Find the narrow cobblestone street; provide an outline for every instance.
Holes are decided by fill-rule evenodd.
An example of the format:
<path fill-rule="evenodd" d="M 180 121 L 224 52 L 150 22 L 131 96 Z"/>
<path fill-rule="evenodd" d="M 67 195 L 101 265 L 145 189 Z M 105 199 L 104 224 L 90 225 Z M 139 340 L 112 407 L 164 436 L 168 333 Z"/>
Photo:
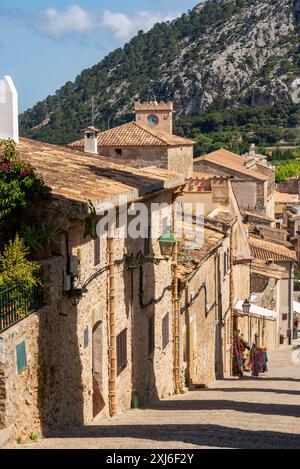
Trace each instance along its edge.
<path fill-rule="evenodd" d="M 261 378 L 256 379 L 246 376 L 241 379 L 231 379 L 218 382 L 206 390 L 192 391 L 160 402 L 147 409 L 133 410 L 110 421 L 99 418 L 92 425 L 63 434 L 58 434 L 51 438 L 28 444 L 14 446 L 20 448 L 104 448 L 110 449 L 141 448 L 254 448 L 300 448 L 300 365 L 293 364 L 291 350 L 273 352 L 270 357 L 270 371 Z"/>

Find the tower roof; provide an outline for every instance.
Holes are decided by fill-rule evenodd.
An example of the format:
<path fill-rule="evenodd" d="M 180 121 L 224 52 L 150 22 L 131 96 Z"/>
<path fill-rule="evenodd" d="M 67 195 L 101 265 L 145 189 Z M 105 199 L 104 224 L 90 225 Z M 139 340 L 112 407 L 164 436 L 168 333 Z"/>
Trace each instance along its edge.
<path fill-rule="evenodd" d="M 162 131 L 156 130 L 152 130 L 139 123 L 133 121 L 127 124 L 122 125 L 106 131 L 102 132 L 98 135 L 98 146 L 103 147 L 123 147 L 130 146 L 128 147 L 161 146 L 176 146 L 193 145 L 195 142 L 191 140 Z M 84 145 L 84 140 L 82 139 L 70 144 L 71 147 L 78 148 L 82 148 Z"/>

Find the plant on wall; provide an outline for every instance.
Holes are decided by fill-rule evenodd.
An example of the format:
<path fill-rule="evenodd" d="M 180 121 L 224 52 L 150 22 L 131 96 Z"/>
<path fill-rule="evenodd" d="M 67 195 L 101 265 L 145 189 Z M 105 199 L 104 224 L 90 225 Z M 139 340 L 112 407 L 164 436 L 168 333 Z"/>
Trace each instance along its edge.
<path fill-rule="evenodd" d="M 94 239 L 98 238 L 97 237 L 97 224 L 98 220 L 95 207 L 94 206 L 90 200 L 89 201 L 89 209 L 90 213 L 88 217 L 86 218 L 85 223 L 85 230 L 84 237 L 90 236 Z"/>
<path fill-rule="evenodd" d="M 46 186 L 42 179 L 38 177 L 34 169 L 20 160 L 13 141 L 0 142 L 0 239 L 9 239 L 18 229 L 19 220 L 21 219 L 25 209 L 29 207 L 31 203 L 37 203 L 48 198 L 50 193 L 50 188 Z"/>
<path fill-rule="evenodd" d="M 22 225 L 21 229 L 21 233 L 24 240 L 25 244 L 30 250 L 32 257 L 37 259 L 48 258 L 51 254 L 51 244 L 55 241 L 60 229 L 60 225 L 49 223 L 41 223 L 43 224 Z"/>

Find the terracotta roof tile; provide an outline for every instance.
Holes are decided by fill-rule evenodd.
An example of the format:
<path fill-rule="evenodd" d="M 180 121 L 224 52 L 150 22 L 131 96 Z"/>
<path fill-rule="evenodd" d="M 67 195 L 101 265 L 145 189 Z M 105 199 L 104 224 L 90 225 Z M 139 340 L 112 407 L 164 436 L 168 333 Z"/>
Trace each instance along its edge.
<path fill-rule="evenodd" d="M 166 132 L 151 130 L 139 123 L 133 122 L 122 125 L 106 131 L 102 132 L 98 135 L 98 147 L 105 147 L 146 146 L 169 146 L 188 145 L 192 145 L 196 142 Z M 70 147 L 81 148 L 84 146 L 84 139 L 82 139 L 69 145 Z"/>
<path fill-rule="evenodd" d="M 249 243 L 253 256 L 261 260 L 265 260 L 265 261 L 273 259 L 274 260 L 284 261 L 287 260 L 294 260 L 296 263 L 297 259 L 296 252 L 287 248 L 287 247 L 271 242 L 266 241 L 261 239 L 250 237 L 249 239 Z"/>
<path fill-rule="evenodd" d="M 110 200 L 116 200 L 122 194 L 127 196 L 129 202 L 160 190 L 175 187 L 184 183 L 183 176 L 166 170 L 154 167 L 141 169 L 118 164 L 96 156 L 84 155 L 80 152 L 66 148 L 22 138 L 16 148 L 22 160 L 34 167 L 38 175 L 43 178 L 46 184 L 52 188 L 53 195 L 60 196 L 73 201 L 86 204 L 90 200 L 94 203 Z"/>
<path fill-rule="evenodd" d="M 280 193 L 282 192 L 274 191 L 274 199 L 275 203 L 295 203 L 299 202 L 299 199 L 298 194 Z"/>
<path fill-rule="evenodd" d="M 204 236 L 203 243 L 198 248 L 190 249 L 190 243 L 185 240 L 180 240 L 179 244 L 178 263 L 178 275 L 181 280 L 187 279 L 191 275 L 193 271 L 197 269 L 209 256 L 212 250 L 221 243 L 224 238 L 224 234 L 215 231 L 205 227 L 204 232 Z"/>
<path fill-rule="evenodd" d="M 224 149 L 221 149 L 214 152 L 198 157 L 194 159 L 194 164 L 202 161 L 206 161 L 211 163 L 240 173 L 249 176 L 249 177 L 263 181 L 267 181 L 269 178 L 266 176 L 252 170 L 247 169 L 245 165 L 246 159 L 239 155 L 233 153 Z"/>
<path fill-rule="evenodd" d="M 201 172 L 195 172 L 194 170 L 193 175 L 190 179 L 194 180 L 201 179 L 207 180 L 216 179 L 229 178 L 229 176 L 224 175 L 226 176 L 217 175 L 209 173 Z"/>

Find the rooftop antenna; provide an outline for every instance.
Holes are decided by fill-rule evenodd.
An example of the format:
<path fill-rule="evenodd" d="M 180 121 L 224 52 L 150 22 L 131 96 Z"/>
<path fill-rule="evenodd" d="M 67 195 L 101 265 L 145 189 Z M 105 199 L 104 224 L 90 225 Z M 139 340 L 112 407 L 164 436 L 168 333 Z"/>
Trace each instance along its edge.
<path fill-rule="evenodd" d="M 94 104 L 94 97 L 91 98 L 92 106 L 92 126 L 94 126 L 94 117 L 95 113 Z"/>

